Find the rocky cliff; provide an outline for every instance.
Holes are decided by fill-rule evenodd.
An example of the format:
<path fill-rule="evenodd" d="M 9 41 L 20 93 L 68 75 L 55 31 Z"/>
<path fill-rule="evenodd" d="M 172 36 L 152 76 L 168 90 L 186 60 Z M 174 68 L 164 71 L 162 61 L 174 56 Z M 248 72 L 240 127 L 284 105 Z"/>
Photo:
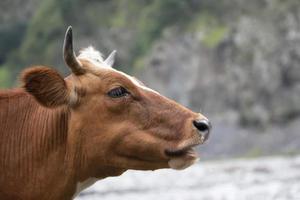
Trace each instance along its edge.
<path fill-rule="evenodd" d="M 215 15 L 207 15 L 201 14 L 190 23 L 195 28 L 189 31 L 189 29 L 183 31 L 178 27 L 167 29 L 159 40 L 155 42 L 146 59 L 144 70 L 140 73 L 146 83 L 167 95 L 195 109 L 200 109 L 214 117 L 237 122 L 243 125 L 264 127 L 274 123 L 283 124 L 300 115 L 300 1 L 255 1 L 237 0 L 226 3 L 227 13 L 223 13 L 221 20 Z"/>

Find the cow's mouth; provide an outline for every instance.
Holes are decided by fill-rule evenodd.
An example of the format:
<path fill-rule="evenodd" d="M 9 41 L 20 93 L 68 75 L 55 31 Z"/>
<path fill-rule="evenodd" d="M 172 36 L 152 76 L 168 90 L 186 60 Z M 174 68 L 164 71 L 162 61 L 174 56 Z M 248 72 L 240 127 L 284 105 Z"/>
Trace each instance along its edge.
<path fill-rule="evenodd" d="M 194 148 L 194 147 L 198 145 L 199 144 L 192 144 L 194 145 L 189 145 L 182 148 L 174 149 L 166 149 L 165 151 L 166 157 L 167 155 L 169 159 L 168 163 L 169 167 L 173 169 L 180 170 L 184 169 L 190 166 L 196 162 L 199 158 L 199 157 Z"/>
<path fill-rule="evenodd" d="M 198 157 L 196 152 L 194 148 L 195 145 L 191 146 L 189 146 L 179 149 L 167 149 L 166 148 L 165 153 L 168 157 L 172 158 L 187 157 L 185 156 L 192 157 Z"/>

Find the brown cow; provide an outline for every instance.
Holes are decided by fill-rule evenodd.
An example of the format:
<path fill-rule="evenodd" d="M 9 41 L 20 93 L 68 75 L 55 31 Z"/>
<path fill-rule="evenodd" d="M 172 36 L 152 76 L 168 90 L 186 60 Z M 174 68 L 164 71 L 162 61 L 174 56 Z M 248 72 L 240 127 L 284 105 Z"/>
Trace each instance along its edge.
<path fill-rule="evenodd" d="M 0 92 L 0 200 L 7 200 L 52 200 L 72 199 L 82 190 L 100 179 L 110 176 L 119 176 L 128 169 L 145 170 L 154 170 L 164 168 L 183 169 L 191 165 L 196 161 L 197 157 L 193 147 L 202 143 L 208 138 L 210 123 L 203 115 L 193 112 L 171 100 L 148 88 L 134 78 L 112 68 L 115 51 L 104 61 L 99 53 L 91 48 L 83 50 L 77 58 L 74 53 L 72 42 L 72 30 L 70 26 L 66 34 L 64 46 L 64 58 L 66 63 L 72 71 L 71 75 L 64 79 L 53 69 L 42 66 L 33 67 L 24 71 L 22 76 L 23 88 Z"/>

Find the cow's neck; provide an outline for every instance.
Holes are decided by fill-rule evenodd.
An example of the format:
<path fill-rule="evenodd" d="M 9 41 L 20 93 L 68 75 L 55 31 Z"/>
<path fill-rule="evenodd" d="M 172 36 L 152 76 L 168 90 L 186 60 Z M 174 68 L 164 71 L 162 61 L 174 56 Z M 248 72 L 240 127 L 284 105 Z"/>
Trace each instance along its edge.
<path fill-rule="evenodd" d="M 100 161 L 103 159 L 93 159 L 89 157 L 87 152 L 86 145 L 91 145 L 84 142 L 90 141 L 86 138 L 88 134 L 84 131 L 83 124 L 83 120 L 77 120 L 71 112 L 69 122 L 69 127 L 67 143 L 67 149 L 65 162 L 68 167 L 68 174 L 72 174 L 75 179 L 75 186 L 76 190 L 74 190 L 74 196 L 97 181 L 104 178 L 114 176 L 119 176 L 126 170 L 122 169 L 105 165 L 106 164 Z"/>
<path fill-rule="evenodd" d="M 0 143 L 0 171 L 3 172 L 0 177 L 0 186 L 4 186 L 9 179 L 10 184 L 9 188 L 13 188 L 19 193 L 15 195 L 33 194 L 36 196 L 28 196 L 28 199 L 35 199 L 39 197 L 42 199 L 59 199 L 69 196 L 68 192 L 64 193 L 64 197 L 54 196 L 67 189 L 72 181 L 69 173 L 64 162 L 66 151 L 68 128 L 69 112 L 67 108 L 48 109 L 41 106 L 32 97 L 22 90 L 16 91 L 9 91 L 0 95 L 0 121 L 1 129 L 0 134 L 1 138 Z M 24 181 L 24 184 L 19 184 L 20 180 Z M 5 192 L 5 187 L 0 189 Z"/>

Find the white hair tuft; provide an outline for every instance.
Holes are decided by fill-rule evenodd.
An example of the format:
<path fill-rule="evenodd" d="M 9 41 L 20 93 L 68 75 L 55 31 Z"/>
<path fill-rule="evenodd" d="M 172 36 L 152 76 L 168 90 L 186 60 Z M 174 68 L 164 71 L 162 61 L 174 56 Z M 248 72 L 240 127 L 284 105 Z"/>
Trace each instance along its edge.
<path fill-rule="evenodd" d="M 103 59 L 102 54 L 98 51 L 93 48 L 95 47 L 90 46 L 86 48 L 85 48 L 81 50 L 80 49 L 80 53 L 78 57 L 78 58 L 90 60 L 94 61 L 98 63 L 103 63 L 104 60 Z"/>

